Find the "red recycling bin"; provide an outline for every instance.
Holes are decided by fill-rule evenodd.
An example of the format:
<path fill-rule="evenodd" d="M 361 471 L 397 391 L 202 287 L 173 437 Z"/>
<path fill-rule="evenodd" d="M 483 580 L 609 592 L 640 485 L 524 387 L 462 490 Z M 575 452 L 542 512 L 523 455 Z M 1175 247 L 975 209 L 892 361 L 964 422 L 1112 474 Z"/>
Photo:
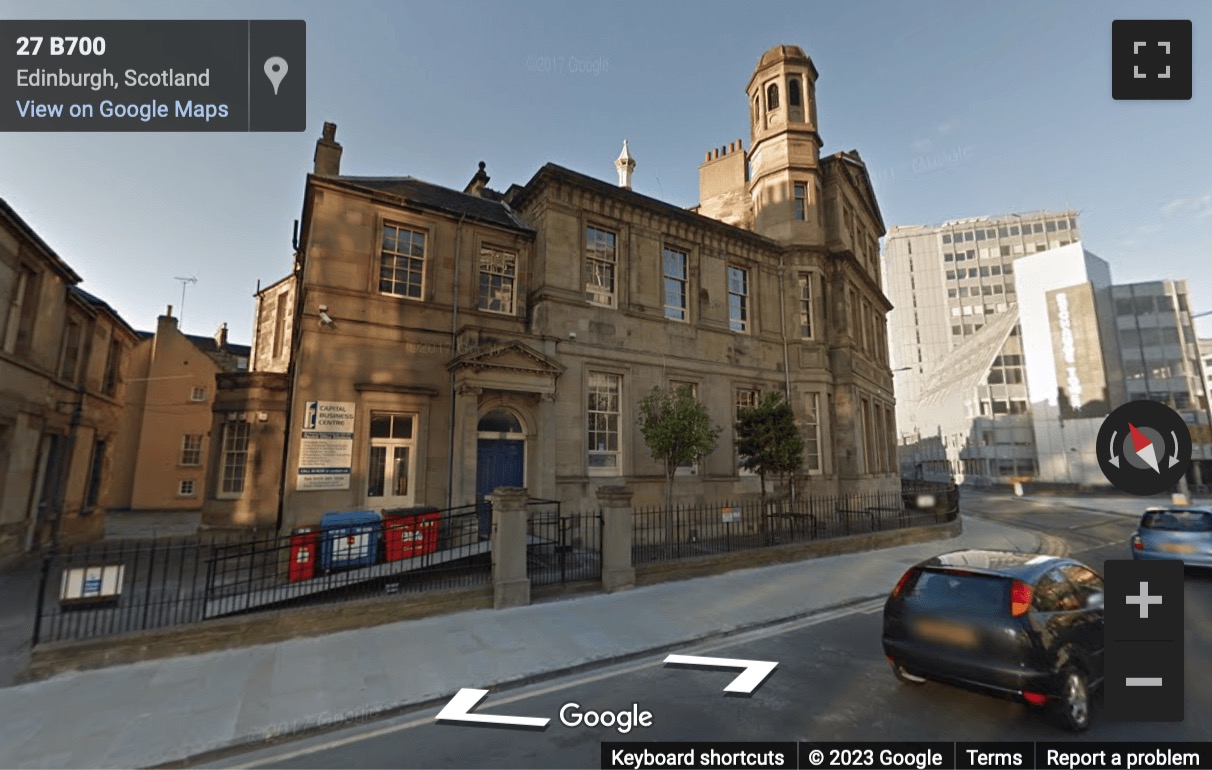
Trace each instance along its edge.
<path fill-rule="evenodd" d="M 394 511 L 384 511 L 385 558 L 388 562 L 417 557 L 437 550 L 440 513 L 432 509 L 422 509 L 420 513 L 412 509 L 398 509 Z"/>
<path fill-rule="evenodd" d="M 312 579 L 315 573 L 315 568 L 318 552 L 318 534 L 315 528 L 305 527 L 292 530 L 290 548 L 289 582 L 295 582 Z"/>

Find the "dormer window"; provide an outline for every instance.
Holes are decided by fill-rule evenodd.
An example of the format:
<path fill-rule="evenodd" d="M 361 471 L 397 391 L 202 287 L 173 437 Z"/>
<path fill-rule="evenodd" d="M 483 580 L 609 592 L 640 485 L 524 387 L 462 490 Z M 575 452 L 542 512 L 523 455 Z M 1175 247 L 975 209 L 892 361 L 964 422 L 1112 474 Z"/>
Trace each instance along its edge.
<path fill-rule="evenodd" d="M 773 110 L 779 108 L 779 92 L 777 84 L 770 84 L 767 89 L 767 110 Z"/>
<path fill-rule="evenodd" d="M 801 107 L 801 92 L 798 79 L 793 78 L 788 81 L 788 92 L 789 106 L 794 107 Z"/>

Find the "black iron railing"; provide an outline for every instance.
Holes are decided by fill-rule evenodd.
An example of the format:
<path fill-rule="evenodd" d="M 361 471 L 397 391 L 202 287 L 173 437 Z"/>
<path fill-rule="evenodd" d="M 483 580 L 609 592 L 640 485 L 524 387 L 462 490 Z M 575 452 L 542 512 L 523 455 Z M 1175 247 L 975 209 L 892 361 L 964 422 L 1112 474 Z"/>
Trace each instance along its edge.
<path fill-rule="evenodd" d="M 819 496 L 788 500 L 769 501 L 764 512 L 760 500 L 637 509 L 633 513 L 633 537 L 632 560 L 635 565 L 807 541 L 900 529 L 952 521 L 958 516 L 958 493 L 953 485 L 916 482 L 900 491 L 838 496 Z"/>
<path fill-rule="evenodd" d="M 315 530 L 311 534 L 198 536 L 138 541 L 109 541 L 70 548 L 44 559 L 33 644 L 94 637 L 179 625 L 253 611 L 441 589 L 492 584 L 490 542 L 480 533 L 480 508 L 474 505 L 451 509 L 414 509 L 386 515 L 381 525 L 337 533 Z"/>

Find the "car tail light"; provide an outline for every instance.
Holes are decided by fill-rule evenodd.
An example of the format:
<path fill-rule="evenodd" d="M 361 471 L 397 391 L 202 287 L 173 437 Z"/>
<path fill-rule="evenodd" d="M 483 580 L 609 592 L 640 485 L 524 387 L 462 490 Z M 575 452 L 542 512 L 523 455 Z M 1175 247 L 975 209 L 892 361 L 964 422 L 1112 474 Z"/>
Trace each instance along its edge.
<path fill-rule="evenodd" d="M 1033 706 L 1043 706 L 1047 699 L 1047 696 L 1041 693 L 1025 692 L 1021 694 L 1026 702 Z"/>
<path fill-rule="evenodd" d="M 1136 550 L 1144 550 L 1143 540 L 1139 534 L 1133 534 L 1131 540 L 1132 548 Z"/>
<path fill-rule="evenodd" d="M 1018 617 L 1024 614 L 1029 610 L 1033 597 L 1033 590 L 1031 586 L 1018 580 L 1012 582 L 1011 593 L 1011 613 L 1013 617 Z"/>
<path fill-rule="evenodd" d="M 903 574 L 896 584 L 892 592 L 892 597 L 898 597 L 901 593 L 908 582 L 915 572 L 915 569 L 910 569 Z"/>

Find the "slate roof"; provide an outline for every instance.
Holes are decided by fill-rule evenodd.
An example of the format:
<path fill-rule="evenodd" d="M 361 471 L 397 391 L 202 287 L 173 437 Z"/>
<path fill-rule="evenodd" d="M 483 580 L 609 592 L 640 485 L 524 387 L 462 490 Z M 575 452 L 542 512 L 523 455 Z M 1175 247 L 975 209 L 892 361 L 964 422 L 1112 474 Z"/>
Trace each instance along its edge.
<path fill-rule="evenodd" d="M 0 214 L 12 221 L 16 229 L 28 238 L 42 250 L 44 255 L 59 272 L 71 283 L 79 283 L 82 279 L 17 213 L 4 199 L 0 197 Z"/>
<path fill-rule="evenodd" d="M 423 181 L 410 176 L 390 177 L 337 176 L 333 177 L 322 177 L 325 181 L 348 187 L 366 189 L 404 199 L 405 202 L 440 211 L 460 217 L 464 215 L 472 219 L 510 229 L 531 232 L 535 231 L 503 201 L 500 194 L 490 190 L 488 197 L 469 194 Z"/>
<path fill-rule="evenodd" d="M 249 358 L 251 354 L 251 346 L 228 343 L 224 349 L 220 349 L 213 338 L 199 335 L 183 334 L 188 340 L 203 352 L 209 355 L 220 355 L 225 353 L 237 357 Z M 153 338 L 156 333 L 142 330 L 134 333 L 141 341 Z"/>
<path fill-rule="evenodd" d="M 780 248 L 778 243 L 754 232 L 728 224 L 656 198 L 651 197 L 552 163 L 545 163 L 524 186 L 513 185 L 506 193 L 506 198 L 519 208 L 524 207 L 528 199 L 552 179 L 559 179 L 602 195 L 613 197 L 631 204 L 643 206 L 662 215 L 694 226 L 712 229 L 719 233 L 746 240 L 763 248 Z"/>
<path fill-rule="evenodd" d="M 106 313 L 118 322 L 125 329 L 132 334 L 138 336 L 138 333 L 119 315 L 115 309 L 106 302 L 86 291 L 76 286 L 71 286 L 70 291 L 86 303 L 98 310 Z"/>

